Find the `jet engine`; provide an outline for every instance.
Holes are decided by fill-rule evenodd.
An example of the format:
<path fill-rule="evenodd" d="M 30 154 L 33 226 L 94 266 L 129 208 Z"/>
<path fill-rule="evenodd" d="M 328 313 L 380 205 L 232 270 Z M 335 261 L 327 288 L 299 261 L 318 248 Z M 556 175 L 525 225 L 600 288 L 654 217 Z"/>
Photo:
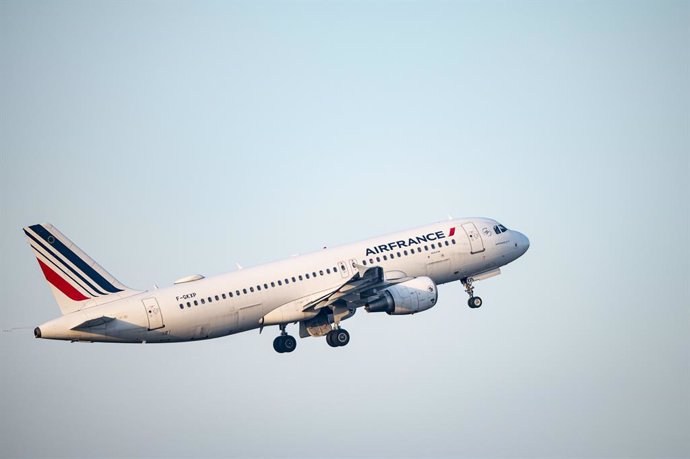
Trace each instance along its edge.
<path fill-rule="evenodd" d="M 429 309 L 437 303 L 438 294 L 436 285 L 432 279 L 428 277 L 419 277 L 391 286 L 380 292 L 379 295 L 369 298 L 364 308 L 369 312 L 385 312 L 390 315 L 403 315 L 412 314 Z"/>

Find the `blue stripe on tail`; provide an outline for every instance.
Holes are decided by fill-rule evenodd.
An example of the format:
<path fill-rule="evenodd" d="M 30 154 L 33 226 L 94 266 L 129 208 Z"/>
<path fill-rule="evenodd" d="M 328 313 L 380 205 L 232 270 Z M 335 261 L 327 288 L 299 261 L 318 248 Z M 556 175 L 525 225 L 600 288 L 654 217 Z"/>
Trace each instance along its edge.
<path fill-rule="evenodd" d="M 24 230 L 25 234 L 38 245 L 42 248 L 56 260 L 80 279 L 92 290 L 96 292 L 99 295 L 105 295 L 105 293 L 99 290 L 95 287 L 78 272 L 73 268 L 69 265 L 60 257 L 44 244 L 30 233 Z"/>
<path fill-rule="evenodd" d="M 90 266 L 83 261 L 80 257 L 73 252 L 41 225 L 34 225 L 29 228 L 51 245 L 67 259 L 78 268 L 93 281 L 99 285 L 103 289 L 111 293 L 114 293 L 122 291 L 114 286 L 104 278 Z"/>

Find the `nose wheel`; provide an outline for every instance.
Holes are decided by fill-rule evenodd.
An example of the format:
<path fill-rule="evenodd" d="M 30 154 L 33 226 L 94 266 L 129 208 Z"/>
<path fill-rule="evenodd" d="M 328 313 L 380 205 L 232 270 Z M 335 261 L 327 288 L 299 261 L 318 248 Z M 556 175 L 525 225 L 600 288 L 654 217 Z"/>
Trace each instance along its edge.
<path fill-rule="evenodd" d="M 471 308 L 477 308 L 481 307 L 482 303 L 482 299 L 477 296 L 473 296 L 468 299 L 468 306 Z"/>
<path fill-rule="evenodd" d="M 474 290 L 472 284 L 472 280 L 473 279 L 469 278 L 462 281 L 465 288 L 466 293 L 470 296 L 467 303 L 469 307 L 474 309 L 482 306 L 483 302 L 481 298 L 477 296 L 474 296 Z"/>
<path fill-rule="evenodd" d="M 273 342 L 273 347 L 276 352 L 281 353 L 288 353 L 292 352 L 296 349 L 297 345 L 296 339 L 292 336 L 287 334 L 286 329 L 286 324 L 280 325 L 281 335 L 275 338 Z"/>

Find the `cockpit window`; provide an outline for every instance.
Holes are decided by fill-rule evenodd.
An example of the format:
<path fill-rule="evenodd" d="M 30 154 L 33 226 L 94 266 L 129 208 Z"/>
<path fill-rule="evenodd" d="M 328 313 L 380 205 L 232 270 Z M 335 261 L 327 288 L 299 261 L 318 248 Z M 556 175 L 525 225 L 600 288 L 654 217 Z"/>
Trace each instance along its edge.
<path fill-rule="evenodd" d="M 501 224 L 499 224 L 493 227 L 494 231 L 496 234 L 500 234 L 507 231 L 507 228 Z"/>

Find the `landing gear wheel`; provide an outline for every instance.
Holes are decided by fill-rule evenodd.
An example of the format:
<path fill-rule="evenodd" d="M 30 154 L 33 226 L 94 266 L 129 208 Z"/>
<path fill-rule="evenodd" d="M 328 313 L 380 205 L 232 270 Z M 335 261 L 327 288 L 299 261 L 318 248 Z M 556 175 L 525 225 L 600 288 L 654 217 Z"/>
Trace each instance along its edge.
<path fill-rule="evenodd" d="M 276 352 L 281 353 L 288 353 L 293 352 L 296 348 L 297 344 L 296 340 L 293 336 L 289 335 L 282 335 L 275 338 L 273 342 L 273 347 Z"/>
<path fill-rule="evenodd" d="M 284 340 L 284 336 L 279 336 L 274 339 L 273 343 L 273 347 L 276 352 L 280 353 L 284 353 L 285 351 L 283 344 Z"/>
<path fill-rule="evenodd" d="M 470 308 L 478 308 L 482 306 L 482 300 L 479 296 L 474 296 L 473 280 L 474 279 L 470 278 L 465 279 L 461 280 L 465 288 L 466 293 L 470 296 L 467 303 Z"/>
<path fill-rule="evenodd" d="M 468 306 L 471 308 L 477 308 L 481 307 L 483 302 L 481 298 L 477 296 L 472 296 L 468 301 Z"/>
<path fill-rule="evenodd" d="M 293 336 L 289 335 L 284 335 L 286 336 L 282 336 L 282 346 L 283 352 L 289 353 L 294 351 L 296 349 L 297 343 L 296 339 Z"/>
<path fill-rule="evenodd" d="M 339 347 L 344 346 L 348 344 L 350 340 L 350 336 L 348 332 L 344 329 L 338 329 L 334 331 L 331 339 L 334 344 Z"/>
<path fill-rule="evenodd" d="M 333 336 L 335 332 L 335 330 L 332 330 L 327 333 L 326 338 L 327 344 L 332 347 L 336 347 L 338 346 L 333 340 Z"/>
<path fill-rule="evenodd" d="M 326 340 L 329 346 L 334 347 L 339 347 L 344 346 L 348 344 L 350 340 L 350 335 L 346 330 L 342 329 L 337 329 L 329 331 L 326 336 Z"/>

